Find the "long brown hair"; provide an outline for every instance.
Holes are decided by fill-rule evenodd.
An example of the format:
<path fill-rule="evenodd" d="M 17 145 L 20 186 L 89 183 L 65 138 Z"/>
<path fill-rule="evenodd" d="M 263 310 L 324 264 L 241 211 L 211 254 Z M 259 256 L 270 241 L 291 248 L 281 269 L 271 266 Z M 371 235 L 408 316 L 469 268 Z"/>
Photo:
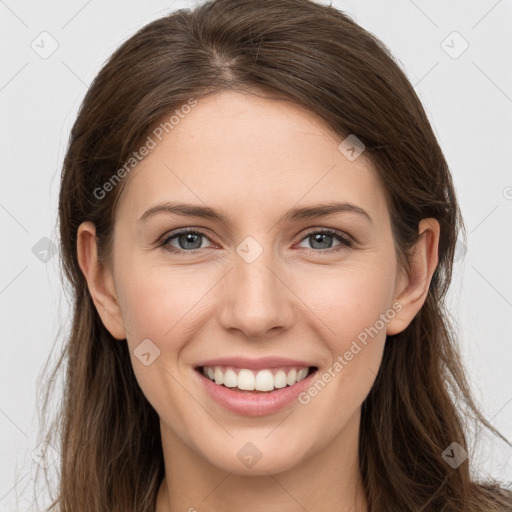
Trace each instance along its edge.
<path fill-rule="evenodd" d="M 341 140 L 353 133 L 365 144 L 367 154 L 381 179 L 387 198 L 399 261 L 406 266 L 408 251 L 417 240 L 419 220 L 433 216 L 441 225 L 438 262 L 424 306 L 403 332 L 387 338 L 382 364 L 370 394 L 363 403 L 360 430 L 359 457 L 370 511 L 498 511 L 512 506 L 512 500 L 496 484 L 472 480 L 467 460 L 454 469 L 442 455 L 454 441 L 468 452 L 467 427 L 472 420 L 504 439 L 482 416 L 472 398 L 443 301 L 452 276 L 455 243 L 464 228 L 449 169 L 416 92 L 385 46 L 341 11 L 305 0 L 214 0 L 191 10 L 179 10 L 144 26 L 112 55 L 89 88 L 74 124 L 63 166 L 59 205 L 59 221 L 63 272 L 70 284 L 73 307 L 72 328 L 50 380 L 66 365 L 62 406 L 46 439 L 61 453 L 58 495 L 48 510 L 67 512 L 153 511 L 164 468 L 158 415 L 143 395 L 132 370 L 127 344 L 114 339 L 102 324 L 77 261 L 77 229 L 84 220 L 96 224 L 100 259 L 109 265 L 115 206 L 126 180 L 105 194 L 96 192 L 121 168 L 161 119 L 192 99 L 228 89 L 274 94 L 304 106 L 326 121 Z M 46 414 L 48 393 L 43 403 Z"/>

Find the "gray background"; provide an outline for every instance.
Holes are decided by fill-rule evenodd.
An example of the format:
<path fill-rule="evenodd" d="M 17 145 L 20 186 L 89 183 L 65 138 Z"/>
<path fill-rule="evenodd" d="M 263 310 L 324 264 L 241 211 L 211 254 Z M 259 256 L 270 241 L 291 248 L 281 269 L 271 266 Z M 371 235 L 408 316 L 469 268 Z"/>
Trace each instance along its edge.
<path fill-rule="evenodd" d="M 47 2 L 0 0 L 0 46 L 2 53 L 0 72 L 1 136 L 2 145 L 0 201 L 1 244 L 0 309 L 2 327 L 0 429 L 1 434 L 0 511 L 39 510 L 29 505 L 39 461 L 37 447 L 40 441 L 37 412 L 40 384 L 37 380 L 55 342 L 56 356 L 69 323 L 69 310 L 59 277 L 58 256 L 52 254 L 52 244 L 57 244 L 56 217 L 60 170 L 72 122 L 88 86 L 112 51 L 144 24 L 178 7 L 193 6 L 196 2 L 148 1 L 51 1 Z M 423 103 L 451 168 L 468 233 L 467 248 L 460 244 L 448 303 L 459 331 L 463 355 L 475 395 L 486 416 L 506 436 L 512 440 L 512 338 L 510 333 L 512 313 L 512 239 L 510 225 L 512 210 L 512 0 L 451 1 L 399 0 L 361 0 L 332 2 L 387 45 L 399 61 Z M 512 477 L 511 448 L 479 431 L 480 449 L 469 453 L 472 467 L 485 475 L 490 474 L 509 481 Z M 39 505 L 48 504 L 40 493 Z"/>

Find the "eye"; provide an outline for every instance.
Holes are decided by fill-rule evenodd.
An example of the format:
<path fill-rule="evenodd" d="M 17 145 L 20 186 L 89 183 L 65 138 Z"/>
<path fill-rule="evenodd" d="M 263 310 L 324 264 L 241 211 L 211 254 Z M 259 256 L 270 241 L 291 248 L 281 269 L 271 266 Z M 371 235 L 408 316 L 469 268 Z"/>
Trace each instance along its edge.
<path fill-rule="evenodd" d="M 347 236 L 332 229 L 326 228 L 322 229 L 312 230 L 300 241 L 309 241 L 312 247 L 310 250 L 314 252 L 336 252 L 353 246 L 352 240 Z M 164 249 L 179 254 L 191 253 L 204 249 L 203 240 L 210 240 L 203 232 L 192 229 L 184 229 L 163 238 L 160 244 Z M 332 243 L 336 240 L 339 242 L 337 246 L 332 247 Z M 177 247 L 171 243 L 175 241 L 179 245 Z"/>
<path fill-rule="evenodd" d="M 164 247 L 167 250 L 178 253 L 192 252 L 204 248 L 202 245 L 203 239 L 209 240 L 203 232 L 189 229 L 187 230 L 182 230 L 164 238 L 160 245 Z M 179 246 L 177 247 L 170 243 L 175 240 Z"/>
<path fill-rule="evenodd" d="M 309 241 L 313 249 L 320 249 L 313 252 L 333 252 L 345 249 L 353 246 L 353 242 L 345 235 L 331 229 L 325 228 L 327 229 L 311 230 L 301 241 Z M 331 244 L 334 240 L 338 240 L 339 244 L 333 248 Z M 329 249 L 326 251 L 323 249 Z"/>

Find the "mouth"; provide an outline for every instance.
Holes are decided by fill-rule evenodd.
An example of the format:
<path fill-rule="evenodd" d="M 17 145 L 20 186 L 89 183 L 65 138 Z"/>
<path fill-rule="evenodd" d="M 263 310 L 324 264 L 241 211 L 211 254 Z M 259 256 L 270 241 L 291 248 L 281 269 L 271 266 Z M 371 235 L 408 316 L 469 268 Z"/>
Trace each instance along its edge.
<path fill-rule="evenodd" d="M 267 395 L 278 391 L 285 388 L 291 388 L 302 381 L 308 378 L 318 371 L 318 367 L 314 366 L 304 367 L 295 367 L 265 368 L 257 370 L 242 368 L 237 368 L 230 366 L 199 366 L 194 368 L 196 372 L 221 388 L 226 388 L 244 394 L 262 394 Z"/>

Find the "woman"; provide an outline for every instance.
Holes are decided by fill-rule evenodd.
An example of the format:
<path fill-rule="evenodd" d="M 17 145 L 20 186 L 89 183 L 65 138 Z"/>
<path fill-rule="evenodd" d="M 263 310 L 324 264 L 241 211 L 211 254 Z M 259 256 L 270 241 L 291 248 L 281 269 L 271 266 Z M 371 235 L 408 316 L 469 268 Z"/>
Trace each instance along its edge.
<path fill-rule="evenodd" d="M 280 510 L 407 511 L 510 511 L 512 500 L 497 484 L 473 481 L 470 472 L 465 428 L 472 418 L 498 435 L 473 403 L 442 302 L 450 283 L 456 238 L 463 226 L 448 167 L 415 91 L 383 45 L 341 12 L 306 0 L 215 0 L 190 11 L 182 10 L 150 23 L 122 45 L 102 69 L 86 95 L 73 129 L 63 168 L 59 208 L 63 264 L 74 293 L 73 326 L 66 349 L 67 385 L 62 411 L 61 480 L 55 507 L 62 511 Z"/>

